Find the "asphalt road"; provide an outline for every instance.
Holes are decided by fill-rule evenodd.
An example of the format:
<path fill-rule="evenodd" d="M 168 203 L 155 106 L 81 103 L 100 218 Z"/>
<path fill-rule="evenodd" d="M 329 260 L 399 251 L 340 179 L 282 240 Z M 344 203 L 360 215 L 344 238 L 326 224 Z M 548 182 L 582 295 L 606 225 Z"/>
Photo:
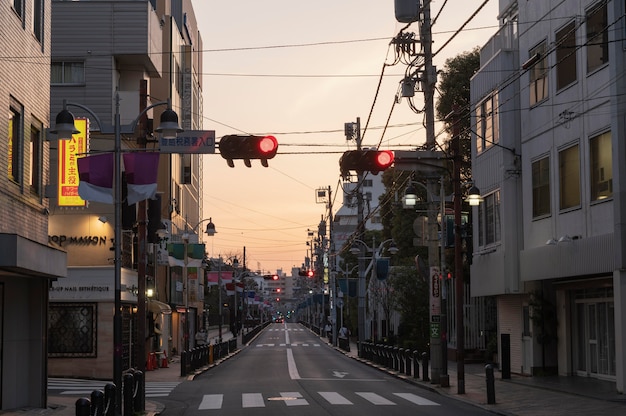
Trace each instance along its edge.
<path fill-rule="evenodd" d="M 276 323 L 270 325 L 254 340 L 252 344 L 234 357 L 191 381 L 180 383 L 163 401 L 166 407 L 161 416 L 228 415 L 328 415 L 355 416 L 378 415 L 381 411 L 387 416 L 416 414 L 423 415 L 484 415 L 490 413 L 409 384 L 349 358 L 324 343 L 305 328 L 295 323 Z"/>

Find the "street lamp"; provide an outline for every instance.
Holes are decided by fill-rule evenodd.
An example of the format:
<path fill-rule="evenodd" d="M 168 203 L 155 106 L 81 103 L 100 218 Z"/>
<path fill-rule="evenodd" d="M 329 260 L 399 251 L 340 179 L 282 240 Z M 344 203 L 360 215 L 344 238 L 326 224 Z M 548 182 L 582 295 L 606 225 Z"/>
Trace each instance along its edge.
<path fill-rule="evenodd" d="M 367 243 L 359 239 L 353 239 L 353 244 L 350 249 L 350 252 L 355 255 L 362 254 L 359 258 L 358 310 L 358 349 L 359 357 L 362 357 L 362 347 L 365 340 L 365 276 L 373 267 L 377 259 L 380 258 L 384 245 L 389 242 L 391 243 L 388 249 L 389 253 L 393 255 L 399 251 L 392 239 L 388 239 L 384 241 L 375 249 L 373 248 L 375 245 L 375 240 L 371 250 Z M 364 255 L 366 250 L 372 252 L 372 256 L 369 264 L 366 269 L 363 262 L 366 258 Z M 361 244 L 363 248 L 359 248 L 355 243 Z"/>
<path fill-rule="evenodd" d="M 158 106 L 166 105 L 167 109 L 161 114 L 159 127 L 154 130 L 167 138 L 173 138 L 178 133 L 183 131 L 178 124 L 178 116 L 171 108 L 171 104 L 169 100 L 156 103 L 146 107 L 130 124 L 125 125 L 121 124 L 119 92 L 115 92 L 115 112 L 113 125 L 104 124 L 94 112 L 84 105 L 63 100 L 63 109 L 56 115 L 55 128 L 50 130 L 50 133 L 58 135 L 58 139 L 65 140 L 71 139 L 72 135 L 78 133 L 74 123 L 74 116 L 66 107 L 71 106 L 79 108 L 91 115 L 100 129 L 100 134 L 105 135 L 114 134 L 114 270 L 114 318 L 113 322 L 114 332 L 113 380 L 116 387 L 116 413 L 121 414 L 122 357 L 122 329 L 121 296 L 121 214 L 122 210 L 121 167 L 121 134 L 130 135 L 134 134 L 141 117 L 149 110 Z M 141 316 L 145 316 L 145 294 L 144 285 L 141 281 L 142 287 L 138 294 L 138 310 Z"/>
<path fill-rule="evenodd" d="M 185 351 L 189 351 L 189 339 L 190 335 L 189 320 L 189 303 L 188 272 L 188 266 L 189 262 L 188 255 L 188 247 L 190 240 L 190 235 L 186 230 L 182 236 L 183 244 L 184 242 L 183 273 L 183 292 L 185 313 L 184 330 L 184 343 Z M 208 236 L 212 236 L 217 232 L 211 218 L 202 220 L 193 227 L 192 227 L 191 231 L 194 235 L 201 224 L 208 221 L 205 232 Z"/>

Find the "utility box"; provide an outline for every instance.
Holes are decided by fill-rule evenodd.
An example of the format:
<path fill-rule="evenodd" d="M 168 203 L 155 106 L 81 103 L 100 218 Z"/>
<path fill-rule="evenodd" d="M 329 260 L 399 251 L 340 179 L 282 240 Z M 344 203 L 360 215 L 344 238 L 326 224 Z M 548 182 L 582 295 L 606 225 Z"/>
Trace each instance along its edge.
<path fill-rule="evenodd" d="M 420 5 L 420 0 L 394 0 L 395 16 L 397 21 L 403 23 L 409 23 L 417 21 L 419 19 Z"/>

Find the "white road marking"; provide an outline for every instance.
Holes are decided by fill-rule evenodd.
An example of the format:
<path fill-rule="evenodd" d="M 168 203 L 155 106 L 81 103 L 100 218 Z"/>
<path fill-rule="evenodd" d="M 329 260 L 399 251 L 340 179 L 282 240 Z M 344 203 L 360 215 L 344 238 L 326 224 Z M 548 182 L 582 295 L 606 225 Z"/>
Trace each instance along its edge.
<path fill-rule="evenodd" d="M 352 405 L 353 403 L 338 393 L 334 392 L 318 392 L 319 394 L 331 404 L 336 405 Z"/>
<path fill-rule="evenodd" d="M 356 392 L 355 394 L 359 395 L 360 396 L 371 403 L 375 405 L 395 405 L 397 404 L 375 393 L 367 392 Z"/>
<path fill-rule="evenodd" d="M 420 405 L 439 406 L 439 404 L 411 393 L 392 393 L 396 396 L 400 397 L 413 403 L 416 404 Z"/>
<path fill-rule="evenodd" d="M 200 410 L 204 410 L 221 409 L 223 401 L 223 394 L 210 394 L 205 396 L 204 394 L 203 399 L 198 408 Z"/>
<path fill-rule="evenodd" d="M 310 404 L 305 400 L 307 399 L 303 399 L 301 394 L 297 392 L 282 392 L 284 393 L 280 393 L 282 397 L 286 398 L 285 403 L 288 406 L 299 406 L 306 405 Z"/>
<path fill-rule="evenodd" d="M 245 408 L 261 407 L 265 407 L 265 403 L 262 394 L 258 393 L 243 393 L 242 396 L 242 407 Z"/>
<path fill-rule="evenodd" d="M 292 350 L 289 347 L 287 350 L 287 361 L 289 374 L 291 379 L 294 380 L 299 380 L 300 376 L 294 359 Z"/>

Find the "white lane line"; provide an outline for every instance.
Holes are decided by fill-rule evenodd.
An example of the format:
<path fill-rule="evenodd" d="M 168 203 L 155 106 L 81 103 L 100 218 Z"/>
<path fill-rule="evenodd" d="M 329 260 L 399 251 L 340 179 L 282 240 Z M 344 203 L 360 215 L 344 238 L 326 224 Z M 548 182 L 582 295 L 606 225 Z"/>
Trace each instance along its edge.
<path fill-rule="evenodd" d="M 335 405 L 352 405 L 353 403 L 338 393 L 334 392 L 318 392 L 323 398 L 327 400 L 330 404 Z"/>
<path fill-rule="evenodd" d="M 411 402 L 415 404 L 422 405 L 435 406 L 439 406 L 439 404 L 411 393 L 392 393 L 395 395 Z"/>
<path fill-rule="evenodd" d="M 301 394 L 297 392 L 282 392 L 280 396 L 286 399 L 284 401 L 287 406 L 295 406 L 308 405 L 308 402 L 304 399 L 303 399 Z"/>
<path fill-rule="evenodd" d="M 355 392 L 355 393 L 369 402 L 375 405 L 395 405 L 397 404 L 375 393 L 367 392 Z"/>
<path fill-rule="evenodd" d="M 285 351 L 287 351 L 287 361 L 289 374 L 291 379 L 294 380 L 299 380 L 300 376 L 294 359 L 292 350 L 293 349 L 289 348 Z"/>
<path fill-rule="evenodd" d="M 245 408 L 261 407 L 265 407 L 264 400 L 262 394 L 258 393 L 243 393 L 242 396 L 242 407 Z"/>
<path fill-rule="evenodd" d="M 200 404 L 198 408 L 200 410 L 204 410 L 221 409 L 223 400 L 223 394 L 209 394 L 203 396 L 202 402 Z"/>

